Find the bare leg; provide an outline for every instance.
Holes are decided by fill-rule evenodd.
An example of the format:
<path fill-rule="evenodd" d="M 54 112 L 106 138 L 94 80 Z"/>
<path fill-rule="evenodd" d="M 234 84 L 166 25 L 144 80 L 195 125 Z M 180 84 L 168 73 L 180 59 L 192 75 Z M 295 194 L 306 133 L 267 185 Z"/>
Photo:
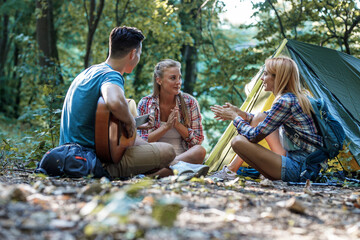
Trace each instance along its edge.
<path fill-rule="evenodd" d="M 273 180 L 277 180 L 281 179 L 281 172 L 282 160 L 281 155 L 277 154 L 272 151 L 265 148 L 258 144 L 249 142 L 247 138 L 238 134 L 232 141 L 231 145 L 234 150 L 243 160 L 256 169 L 262 174 L 266 177 Z"/>
<path fill-rule="evenodd" d="M 200 145 L 196 145 L 191 148 L 187 151 L 177 156 L 176 157 L 170 164 L 170 165 L 174 165 L 175 164 L 179 161 L 184 161 L 189 163 L 198 164 L 202 164 L 206 154 L 206 150 Z M 158 178 L 166 177 L 172 175 L 173 175 L 173 171 L 169 168 L 164 168 L 160 169 L 154 171 L 156 172 L 153 171 L 146 176 L 153 177 L 160 177 Z"/>
<path fill-rule="evenodd" d="M 156 177 L 161 178 L 166 177 L 172 175 L 173 175 L 173 171 L 169 168 L 162 168 L 162 169 L 155 171 L 157 172 L 147 174 L 148 177 Z"/>
<path fill-rule="evenodd" d="M 206 152 L 205 148 L 200 145 L 196 145 L 194 146 L 183 153 L 175 157 L 174 161 L 170 164 L 172 165 L 176 164 L 178 161 L 182 161 L 194 164 L 202 164 L 204 160 L 206 153 Z"/>
<path fill-rule="evenodd" d="M 237 155 L 231 162 L 228 166 L 228 169 L 234 172 L 235 172 L 240 168 L 244 161 L 244 160 Z"/>
<path fill-rule="evenodd" d="M 271 150 L 272 151 L 277 154 L 285 156 L 286 152 L 282 146 L 280 142 L 279 134 L 279 130 L 277 129 L 272 133 L 265 138 Z M 237 157 L 230 163 L 228 167 L 231 171 L 236 172 L 239 168 L 243 162 L 243 160 L 240 156 L 238 157 Z M 265 113 L 259 113 L 254 116 L 254 117 L 250 125 L 254 127 L 256 126 L 265 119 L 266 115 Z M 247 162 L 250 165 L 255 168 L 257 168 L 252 164 L 250 164 Z"/>

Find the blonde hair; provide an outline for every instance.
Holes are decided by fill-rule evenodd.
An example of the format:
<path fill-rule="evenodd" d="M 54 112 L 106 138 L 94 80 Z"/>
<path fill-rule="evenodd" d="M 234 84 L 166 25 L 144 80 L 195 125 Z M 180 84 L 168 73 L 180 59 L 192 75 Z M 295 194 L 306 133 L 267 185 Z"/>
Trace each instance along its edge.
<path fill-rule="evenodd" d="M 291 59 L 287 57 L 278 57 L 274 58 L 268 59 L 264 62 L 268 73 L 274 75 L 275 78 L 274 83 L 274 94 L 276 98 L 280 97 L 283 93 L 290 92 L 296 96 L 303 111 L 311 117 L 311 111 L 313 111 L 309 100 L 306 95 L 309 95 L 309 92 L 301 87 L 298 67 L 295 62 Z"/>
<path fill-rule="evenodd" d="M 154 69 L 153 78 L 153 97 L 158 97 L 160 92 L 160 85 L 157 83 L 156 78 L 162 78 L 166 69 L 174 67 L 181 69 L 181 65 L 180 62 L 170 59 L 164 59 L 157 63 Z M 184 119 L 184 124 L 186 127 L 190 127 L 189 120 L 189 118 L 186 104 L 184 99 L 181 93 L 179 93 L 181 107 L 180 108 L 181 113 Z"/>

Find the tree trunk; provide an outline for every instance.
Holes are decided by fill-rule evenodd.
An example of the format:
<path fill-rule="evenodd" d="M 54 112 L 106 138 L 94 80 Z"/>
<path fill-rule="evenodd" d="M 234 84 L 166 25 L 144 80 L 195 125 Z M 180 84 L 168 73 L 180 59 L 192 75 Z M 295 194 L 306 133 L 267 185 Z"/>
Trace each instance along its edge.
<path fill-rule="evenodd" d="M 191 94 L 193 94 L 197 78 L 197 72 L 196 66 L 198 58 L 197 47 L 199 42 L 201 38 L 201 23 L 198 22 L 200 18 L 202 1 L 195 0 L 187 1 L 182 0 L 181 3 L 184 8 L 179 14 L 182 27 L 184 31 L 189 33 L 193 39 L 193 45 L 183 45 L 181 50 L 182 54 L 182 66 L 184 73 L 184 92 Z M 189 11 L 183 10 L 189 7 L 191 8 Z"/>
<path fill-rule="evenodd" d="M 63 81 L 60 71 L 59 61 L 57 48 L 56 43 L 56 34 L 53 21 L 53 17 L 52 0 L 36 0 L 36 8 L 39 10 L 40 14 L 36 22 L 36 36 L 40 52 L 39 61 L 42 68 L 42 72 L 40 80 L 41 83 L 51 83 L 55 84 L 62 83 Z"/>
<path fill-rule="evenodd" d="M 2 30 L 0 39 L 0 112 L 4 112 L 6 108 L 6 99 L 5 88 L 7 84 L 6 85 L 5 68 L 5 63 L 7 56 L 8 30 L 8 28 L 9 16 L 5 14 L 1 17 Z"/>
<path fill-rule="evenodd" d="M 191 94 L 193 94 L 194 89 L 196 81 L 197 75 L 196 62 L 197 64 L 197 50 L 194 46 L 184 45 L 182 49 L 183 60 L 185 64 L 184 71 L 185 69 L 184 82 L 184 92 Z"/>
<path fill-rule="evenodd" d="M 122 12 L 120 16 L 119 13 L 119 4 L 120 0 L 117 0 L 116 3 L 115 12 L 116 18 L 116 22 L 117 26 L 120 26 L 124 21 L 126 17 L 127 10 L 129 6 L 130 0 L 127 0 L 125 4 L 125 7 L 122 8 Z"/>
<path fill-rule="evenodd" d="M 143 85 L 143 82 L 139 81 L 141 80 L 141 75 L 144 65 L 143 61 L 142 61 L 140 62 L 139 62 L 135 69 L 135 74 L 134 78 L 133 87 L 135 89 L 134 93 L 135 93 L 133 97 L 135 99 L 141 99 L 142 96 L 141 85 Z"/>
<path fill-rule="evenodd" d="M 20 109 L 19 109 L 21 97 L 21 88 L 22 80 L 21 78 L 17 76 L 17 72 L 15 70 L 13 73 L 13 79 L 17 81 L 16 88 L 16 92 L 14 108 L 14 117 L 17 118 L 20 116 Z M 19 48 L 16 43 L 15 45 L 14 56 L 14 67 L 17 67 L 18 65 L 19 54 L 20 54 Z"/>
<path fill-rule="evenodd" d="M 7 54 L 8 32 L 9 16 L 5 14 L 4 14 L 1 20 L 3 26 L 0 40 L 0 77 L 3 77 L 6 58 L 7 58 Z"/>
<path fill-rule="evenodd" d="M 88 32 L 86 46 L 86 52 L 84 60 L 84 68 L 87 68 L 90 64 L 91 52 L 91 48 L 94 36 L 95 33 L 104 7 L 104 0 L 100 0 L 100 2 L 97 10 L 95 13 L 96 7 L 96 0 L 90 0 L 90 10 L 88 13 L 86 5 L 86 0 L 84 0 L 84 6 L 86 14 L 88 25 Z"/>

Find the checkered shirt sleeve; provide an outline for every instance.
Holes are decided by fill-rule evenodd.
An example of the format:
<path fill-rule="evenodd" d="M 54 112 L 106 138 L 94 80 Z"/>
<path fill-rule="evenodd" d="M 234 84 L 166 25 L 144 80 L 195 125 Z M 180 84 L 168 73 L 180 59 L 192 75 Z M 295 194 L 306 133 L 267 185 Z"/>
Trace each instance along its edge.
<path fill-rule="evenodd" d="M 296 131 L 300 137 L 294 137 L 285 131 L 285 133 L 290 140 L 295 144 L 305 151 L 310 153 L 316 150 L 316 146 L 322 145 L 322 138 L 317 133 L 317 131 L 313 121 L 308 115 L 303 112 L 295 95 L 291 93 L 287 93 L 278 98 L 272 106 L 270 110 L 266 112 L 267 117 L 255 127 L 250 126 L 248 122 L 239 117 L 238 117 L 232 122 L 237 129 L 238 133 L 249 139 L 249 141 L 257 143 L 281 126 L 285 124 Z M 308 140 L 306 142 L 302 139 Z"/>

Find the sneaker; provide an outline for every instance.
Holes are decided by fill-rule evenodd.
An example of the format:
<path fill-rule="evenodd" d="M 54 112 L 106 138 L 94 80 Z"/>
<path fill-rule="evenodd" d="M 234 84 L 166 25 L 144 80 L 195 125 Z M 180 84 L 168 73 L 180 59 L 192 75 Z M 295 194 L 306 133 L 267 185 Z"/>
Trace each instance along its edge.
<path fill-rule="evenodd" d="M 200 164 L 196 164 L 199 165 L 201 165 L 196 169 L 197 170 L 193 172 L 195 172 L 194 177 L 200 178 L 198 177 L 204 176 L 204 178 L 207 174 L 209 170 L 209 166 Z"/>
<path fill-rule="evenodd" d="M 206 176 L 208 172 L 209 168 L 209 166 L 201 164 L 193 164 L 182 161 L 180 161 L 172 166 L 169 167 L 173 170 L 176 170 L 180 173 L 177 175 L 188 175 L 189 179 L 193 178 L 191 177 L 196 177 L 198 178 L 202 176 Z"/>
<path fill-rule="evenodd" d="M 216 179 L 214 178 L 225 180 L 234 180 L 237 176 L 238 175 L 234 172 L 228 169 L 227 166 L 225 166 L 222 168 L 223 169 L 216 172 L 209 177 L 212 179 Z"/>
<path fill-rule="evenodd" d="M 171 169 L 174 171 L 175 170 L 177 170 L 179 176 L 180 175 L 185 174 L 189 174 L 193 173 L 192 169 L 187 166 L 185 162 L 181 161 L 179 161 L 179 162 L 169 167 Z"/>

